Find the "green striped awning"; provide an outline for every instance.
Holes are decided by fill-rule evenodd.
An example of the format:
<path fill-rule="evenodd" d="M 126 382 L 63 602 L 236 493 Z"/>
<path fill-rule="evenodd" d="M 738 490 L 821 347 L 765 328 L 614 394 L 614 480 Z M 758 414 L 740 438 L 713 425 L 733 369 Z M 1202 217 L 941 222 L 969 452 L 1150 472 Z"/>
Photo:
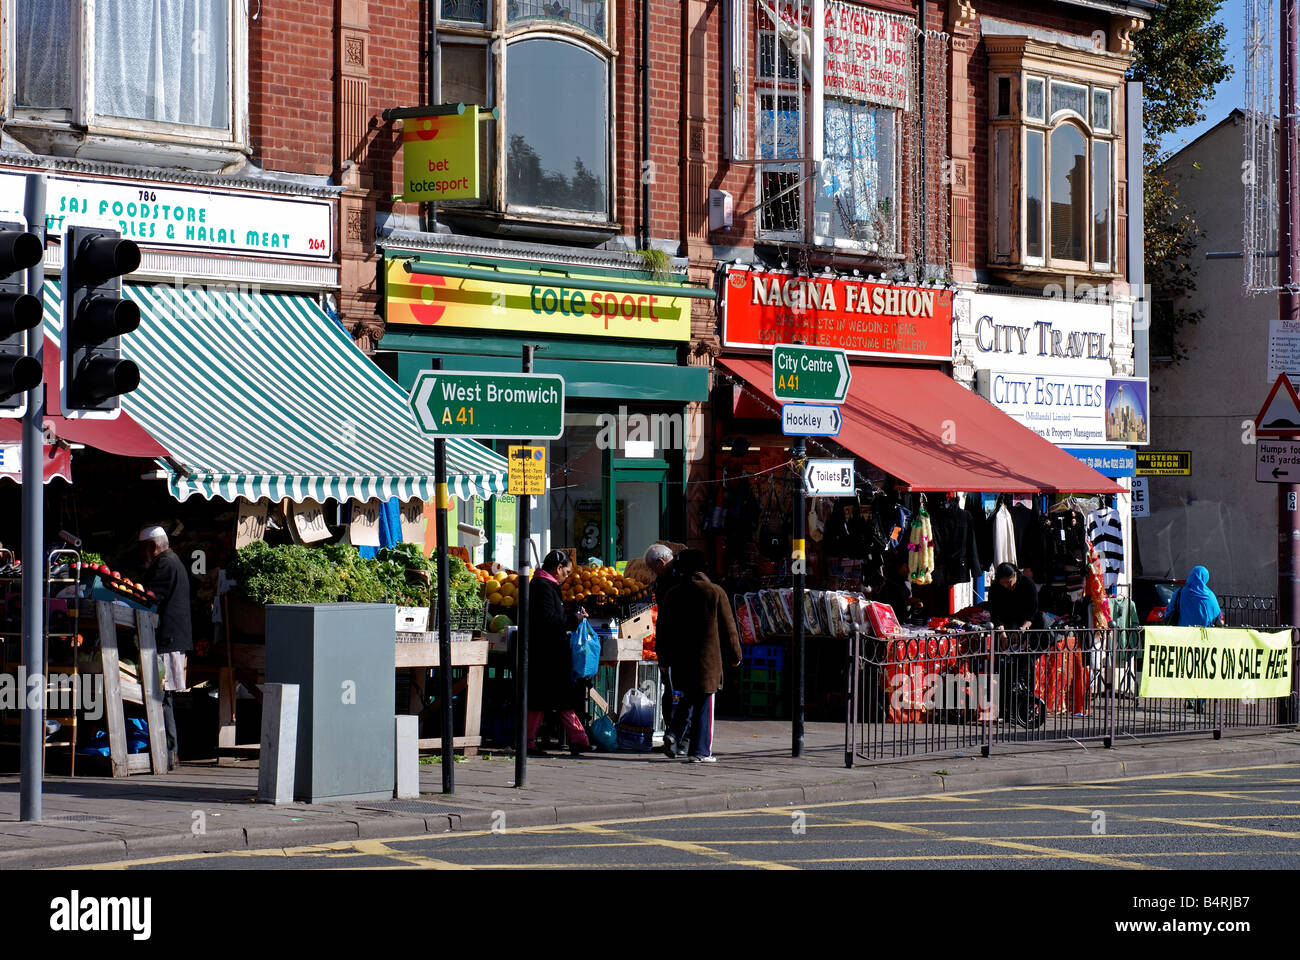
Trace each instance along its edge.
<path fill-rule="evenodd" d="M 123 408 L 173 456 L 161 465 L 170 472 L 169 488 L 175 498 L 305 500 L 435 499 L 434 439 L 421 432 L 409 407 L 408 396 L 360 351 L 341 327 L 307 296 L 253 291 L 231 285 L 125 285 L 126 294 L 141 306 L 140 328 L 123 338 L 123 354 L 141 367 L 140 388 L 123 398 Z M 505 493 L 507 461 L 475 440 L 447 439 L 448 492 L 461 498 Z M 57 341 L 61 325 L 59 283 L 45 282 L 46 332 Z"/>

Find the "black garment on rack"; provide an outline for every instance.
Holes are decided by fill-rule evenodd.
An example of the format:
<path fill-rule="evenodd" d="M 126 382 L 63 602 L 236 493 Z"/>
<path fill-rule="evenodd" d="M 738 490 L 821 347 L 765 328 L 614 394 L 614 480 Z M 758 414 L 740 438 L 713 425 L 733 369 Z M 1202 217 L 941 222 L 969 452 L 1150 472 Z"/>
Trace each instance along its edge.
<path fill-rule="evenodd" d="M 1041 528 L 1032 509 L 1021 504 L 1010 507 L 1010 512 L 1015 534 L 1017 566 L 1031 571 L 1034 579 L 1041 584 L 1043 567 L 1046 561 L 1045 550 Z"/>
<path fill-rule="evenodd" d="M 970 582 L 975 570 L 979 570 L 979 560 L 969 515 L 952 500 L 939 504 L 930 512 L 935 554 L 934 583 L 943 586 L 951 586 Z"/>
<path fill-rule="evenodd" d="M 985 514 L 979 494 L 967 494 L 965 511 L 968 515 L 977 558 L 974 569 L 981 572 L 992 564 L 993 554 L 993 529 L 991 521 Z"/>

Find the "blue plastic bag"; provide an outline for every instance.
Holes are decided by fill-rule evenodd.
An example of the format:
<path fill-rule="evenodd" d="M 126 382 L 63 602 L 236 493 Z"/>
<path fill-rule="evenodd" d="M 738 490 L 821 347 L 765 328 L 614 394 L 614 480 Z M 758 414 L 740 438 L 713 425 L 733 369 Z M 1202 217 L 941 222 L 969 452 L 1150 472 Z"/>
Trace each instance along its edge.
<path fill-rule="evenodd" d="M 617 731 L 612 720 L 607 716 L 601 716 L 592 723 L 590 729 L 590 738 L 593 744 L 601 751 L 612 752 L 617 751 L 619 744 Z"/>
<path fill-rule="evenodd" d="M 598 671 L 601 648 L 600 639 L 588 621 L 584 619 L 570 635 L 571 663 L 571 672 L 573 681 L 594 677 Z"/>

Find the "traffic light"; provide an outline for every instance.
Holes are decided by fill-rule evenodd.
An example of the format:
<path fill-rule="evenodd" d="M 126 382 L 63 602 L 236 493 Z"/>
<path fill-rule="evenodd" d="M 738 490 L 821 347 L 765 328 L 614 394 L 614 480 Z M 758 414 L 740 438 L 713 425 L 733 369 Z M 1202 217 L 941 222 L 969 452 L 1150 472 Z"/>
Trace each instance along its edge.
<path fill-rule="evenodd" d="M 69 226 L 64 239 L 61 403 L 64 416 L 114 419 L 120 410 L 120 396 L 137 388 L 140 379 L 137 364 L 121 357 L 120 336 L 138 328 L 140 316 L 138 305 L 122 296 L 122 276 L 133 272 L 140 264 L 140 250 L 135 242 L 122 238 L 119 230 L 97 227 Z"/>
<path fill-rule="evenodd" d="M 41 383 L 43 365 L 36 359 L 29 356 L 27 344 L 30 331 L 37 327 L 35 335 L 39 336 L 43 309 L 41 297 L 26 293 L 26 270 L 39 262 L 45 253 L 39 236 L 28 232 L 21 222 L 0 219 L 0 417 L 9 418 L 21 417 L 26 410 L 27 392 Z"/>

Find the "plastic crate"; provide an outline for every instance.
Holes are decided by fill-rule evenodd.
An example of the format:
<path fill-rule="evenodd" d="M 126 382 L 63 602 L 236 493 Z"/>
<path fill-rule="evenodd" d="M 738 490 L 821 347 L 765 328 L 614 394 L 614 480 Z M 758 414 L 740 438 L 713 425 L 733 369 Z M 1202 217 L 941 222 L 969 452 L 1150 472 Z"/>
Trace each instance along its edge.
<path fill-rule="evenodd" d="M 761 691 L 746 691 L 742 689 L 740 708 L 743 715 L 767 718 L 782 718 L 788 715 L 788 696 L 782 691 L 765 692 Z"/>
<path fill-rule="evenodd" d="M 741 686 L 754 686 L 765 689 L 773 685 L 782 685 L 785 676 L 781 671 L 769 670 L 741 669 L 739 678 Z"/>
<path fill-rule="evenodd" d="M 771 670 L 780 671 L 784 668 L 785 647 L 781 645 L 758 644 L 746 646 L 742 649 L 742 670 Z"/>

